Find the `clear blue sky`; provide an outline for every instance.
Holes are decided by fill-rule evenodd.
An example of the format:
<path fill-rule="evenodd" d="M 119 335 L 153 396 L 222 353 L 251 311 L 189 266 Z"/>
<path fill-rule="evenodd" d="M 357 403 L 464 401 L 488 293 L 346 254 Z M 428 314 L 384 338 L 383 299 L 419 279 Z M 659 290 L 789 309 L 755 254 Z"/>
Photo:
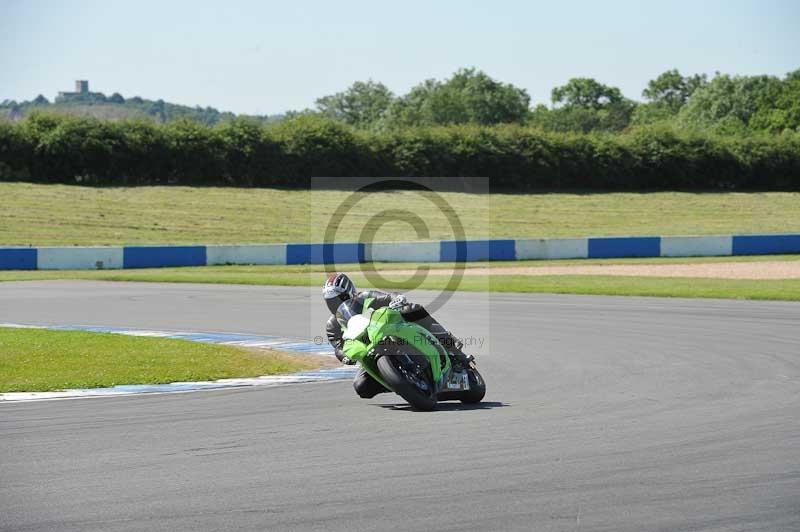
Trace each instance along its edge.
<path fill-rule="evenodd" d="M 626 96 L 638 99 L 648 80 L 673 67 L 687 73 L 782 74 L 800 67 L 800 0 L 592 1 L 398 1 L 298 0 L 273 2 L 215 1 L 39 1 L 5 0 L 0 5 L 0 99 L 30 99 L 41 93 L 51 99 L 59 90 L 72 90 L 75 79 L 88 79 L 92 90 L 217 108 L 242 113 L 274 113 L 313 106 L 315 98 L 343 89 L 356 80 L 374 79 L 382 82 L 398 94 L 426 78 L 445 78 L 461 66 L 475 66 L 494 77 L 527 89 L 534 102 L 548 102 L 551 88 L 566 82 L 570 77 L 587 76 L 621 88 Z"/>

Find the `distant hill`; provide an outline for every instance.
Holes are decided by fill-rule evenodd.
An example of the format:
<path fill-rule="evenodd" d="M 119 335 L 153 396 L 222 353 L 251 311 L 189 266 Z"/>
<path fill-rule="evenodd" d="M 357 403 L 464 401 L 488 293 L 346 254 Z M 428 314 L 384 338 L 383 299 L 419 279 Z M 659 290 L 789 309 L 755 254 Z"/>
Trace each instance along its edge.
<path fill-rule="evenodd" d="M 155 101 L 135 96 L 126 99 L 117 92 L 108 97 L 102 92 L 88 92 L 81 93 L 60 93 L 52 103 L 41 94 L 32 100 L 19 102 L 11 100 L 0 101 L 0 120 L 17 121 L 36 110 L 80 116 L 88 116 L 106 120 L 148 119 L 163 123 L 185 118 L 211 125 L 231 120 L 238 116 L 234 113 L 220 111 L 211 107 L 194 107 L 166 102 L 160 99 Z M 281 121 L 286 115 L 274 115 L 248 116 L 265 123 Z"/>

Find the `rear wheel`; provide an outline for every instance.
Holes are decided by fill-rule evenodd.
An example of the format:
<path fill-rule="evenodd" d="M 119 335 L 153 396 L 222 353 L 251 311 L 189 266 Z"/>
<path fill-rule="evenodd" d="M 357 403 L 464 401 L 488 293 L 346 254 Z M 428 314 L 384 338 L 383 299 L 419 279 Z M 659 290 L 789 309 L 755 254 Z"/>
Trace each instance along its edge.
<path fill-rule="evenodd" d="M 433 393 L 433 386 L 427 359 L 421 355 L 409 355 L 398 349 L 384 355 L 377 359 L 377 365 L 382 377 L 396 393 L 402 397 L 415 409 L 426 411 L 435 410 L 437 401 Z"/>

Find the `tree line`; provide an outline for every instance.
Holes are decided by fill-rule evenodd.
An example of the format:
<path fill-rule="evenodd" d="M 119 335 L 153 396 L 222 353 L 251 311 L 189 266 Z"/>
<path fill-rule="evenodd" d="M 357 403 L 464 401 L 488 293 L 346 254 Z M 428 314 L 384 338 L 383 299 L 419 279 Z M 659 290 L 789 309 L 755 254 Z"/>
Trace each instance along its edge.
<path fill-rule="evenodd" d="M 616 189 L 644 190 L 661 189 L 775 189 L 800 190 L 800 69 L 780 78 L 772 76 L 684 75 L 672 69 L 649 81 L 640 103 L 626 98 L 619 89 L 588 78 L 575 78 L 551 91 L 551 104 L 531 107 L 528 92 L 474 69 L 461 69 L 445 80 L 426 80 L 399 97 L 376 81 L 357 82 L 344 91 L 317 99 L 316 109 L 286 115 L 279 120 L 219 114 L 215 109 L 204 119 L 163 102 L 88 93 L 95 106 L 124 105 L 147 106 L 147 112 L 133 119 L 111 120 L 47 112 L 49 103 L 33 100 L 30 112 L 18 121 L 0 121 L 0 180 L 115 185 L 163 184 L 306 187 L 312 176 L 488 176 L 499 190 Z M 86 101 L 65 101 L 58 105 L 87 105 Z M 150 118 L 152 110 L 160 114 L 158 121 Z"/>
<path fill-rule="evenodd" d="M 717 73 L 710 81 L 705 74 L 683 75 L 677 70 L 670 70 L 649 81 L 642 94 L 644 102 L 638 102 L 625 97 L 617 87 L 606 85 L 592 78 L 572 78 L 564 85 L 551 89 L 551 106 L 540 104 L 530 108 L 530 97 L 526 90 L 493 79 L 483 72 L 472 69 L 461 69 L 444 81 L 428 80 L 416 86 L 407 95 L 395 96 L 384 84 L 374 81 L 358 82 L 341 92 L 316 100 L 316 111 L 324 116 L 364 129 L 387 130 L 407 127 L 464 124 L 490 125 L 513 123 L 553 132 L 620 132 L 639 126 L 658 124 L 683 129 L 703 130 L 718 134 L 778 133 L 800 131 L 800 68 L 781 78 L 773 76 L 733 76 Z"/>
<path fill-rule="evenodd" d="M 550 105 L 530 105 L 531 98 L 525 89 L 495 80 L 483 71 L 471 68 L 459 70 L 444 80 L 427 79 L 403 95 L 396 95 L 383 84 L 372 80 L 355 82 L 343 91 L 316 99 L 315 108 L 278 115 L 248 117 L 258 122 L 270 123 L 297 116 L 317 115 L 364 130 L 380 132 L 413 127 L 516 124 L 549 132 L 579 133 L 602 132 L 624 132 L 637 127 L 655 125 L 703 131 L 719 135 L 732 135 L 796 133 L 800 128 L 800 68 L 783 76 L 734 76 L 718 73 L 710 79 L 704 74 L 683 75 L 676 69 L 666 71 L 648 82 L 640 102 L 625 97 L 619 89 L 591 78 L 574 78 L 550 92 Z M 191 107 L 133 97 L 127 99 L 117 92 L 109 96 L 94 92 L 57 98 L 52 104 L 43 96 L 24 102 L 5 101 L 0 104 L 0 117 L 19 119 L 35 111 L 55 111 L 110 119 L 151 118 L 161 123 L 188 119 L 211 125 L 232 121 L 237 116 L 209 107 Z"/>
<path fill-rule="evenodd" d="M 143 119 L 163 123 L 186 119 L 212 125 L 233 120 L 238 117 L 233 113 L 220 111 L 212 107 L 188 106 L 166 102 L 162 99 L 150 100 L 137 96 L 126 98 L 117 92 L 107 97 L 103 92 L 89 92 L 84 94 L 72 93 L 56 97 L 52 103 L 42 94 L 31 100 L 19 102 L 9 99 L 0 102 L 0 119 L 11 121 L 19 120 L 34 112 L 92 117 L 107 120 Z M 257 115 L 248 118 L 265 123 L 279 121 L 284 115 Z"/>

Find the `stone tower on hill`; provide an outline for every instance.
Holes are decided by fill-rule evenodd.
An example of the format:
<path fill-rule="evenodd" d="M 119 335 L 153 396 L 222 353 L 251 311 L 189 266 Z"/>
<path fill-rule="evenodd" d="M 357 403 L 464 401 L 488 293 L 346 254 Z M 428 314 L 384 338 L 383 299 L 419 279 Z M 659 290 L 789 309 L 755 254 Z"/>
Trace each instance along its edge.
<path fill-rule="evenodd" d="M 87 95 L 89 92 L 89 84 L 88 80 L 75 80 L 75 92 L 59 92 L 58 96 L 63 98 L 64 97 L 71 97 L 83 95 Z"/>

